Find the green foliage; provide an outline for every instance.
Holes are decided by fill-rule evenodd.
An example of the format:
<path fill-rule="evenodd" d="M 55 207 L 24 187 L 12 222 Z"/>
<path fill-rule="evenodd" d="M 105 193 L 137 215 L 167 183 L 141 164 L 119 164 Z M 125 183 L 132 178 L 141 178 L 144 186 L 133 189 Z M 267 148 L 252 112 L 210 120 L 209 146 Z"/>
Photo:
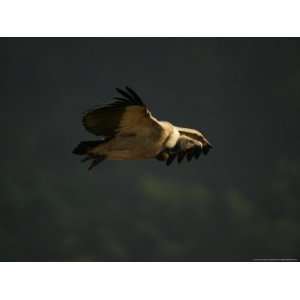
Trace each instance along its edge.
<path fill-rule="evenodd" d="M 265 183 L 264 188 L 251 198 L 236 187 L 225 190 L 221 193 L 205 186 L 197 181 L 180 182 L 173 178 L 145 176 L 136 181 L 137 189 L 131 194 L 135 202 L 113 199 L 106 193 L 96 198 L 87 197 L 86 189 L 99 191 L 99 183 L 82 178 L 85 189 L 66 184 L 62 174 L 56 182 L 53 176 L 60 176 L 56 174 L 48 174 L 47 178 L 38 176 L 29 178 L 21 176 L 15 178 L 8 176 L 2 190 L 6 190 L 1 206 L 1 224 L 0 231 L 2 243 L 0 249 L 2 260 L 22 260 L 26 259 L 57 260 L 101 260 L 112 259 L 116 260 L 161 259 L 205 259 L 289 258 L 298 257 L 300 247 L 300 222 L 298 217 L 300 208 L 299 196 L 300 196 L 299 182 L 300 166 L 296 161 L 281 161 L 275 169 L 271 180 Z M 30 187 L 34 190 L 32 199 L 25 198 L 26 192 Z"/>

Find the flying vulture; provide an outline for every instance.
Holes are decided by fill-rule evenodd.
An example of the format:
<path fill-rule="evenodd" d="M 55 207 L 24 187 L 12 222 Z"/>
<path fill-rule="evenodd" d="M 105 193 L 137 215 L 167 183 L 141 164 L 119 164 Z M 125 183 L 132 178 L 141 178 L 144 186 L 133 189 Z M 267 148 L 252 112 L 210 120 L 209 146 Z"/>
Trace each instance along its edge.
<path fill-rule="evenodd" d="M 165 121 L 158 121 L 152 114 L 135 91 L 128 87 L 124 90 L 116 88 L 120 95 L 119 97 L 113 97 L 116 101 L 106 106 L 93 109 L 84 114 L 82 121 L 86 130 L 95 135 L 101 137 L 98 141 L 82 141 L 73 151 L 74 154 L 86 156 L 82 161 L 92 160 L 89 170 L 93 168 L 101 162 L 105 160 L 126 160 L 149 159 L 155 158 L 166 163 L 168 166 L 177 158 L 178 163 L 182 162 L 185 156 L 189 162 L 194 156 L 197 160 L 202 153 L 206 155 L 212 147 L 211 145 L 202 133 L 194 129 L 179 127 Z"/>

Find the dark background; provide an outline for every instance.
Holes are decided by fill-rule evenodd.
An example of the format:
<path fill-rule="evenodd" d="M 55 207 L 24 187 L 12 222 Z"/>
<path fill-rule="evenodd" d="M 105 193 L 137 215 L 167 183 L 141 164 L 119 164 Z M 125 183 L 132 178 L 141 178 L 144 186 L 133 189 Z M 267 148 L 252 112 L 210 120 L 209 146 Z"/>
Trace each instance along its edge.
<path fill-rule="evenodd" d="M 0 42 L 1 117 L 0 244 L 0 259 L 4 261 L 40 260 L 44 261 L 167 260 L 236 260 L 292 258 L 300 258 L 300 138 L 298 121 L 300 109 L 300 40 L 284 38 L 273 39 L 223 38 L 28 38 L 12 39 L 2 38 Z M 168 167 L 157 161 L 106 161 L 91 172 L 71 152 L 80 140 L 97 139 L 82 128 L 81 114 L 88 109 L 108 102 L 116 95 L 114 87 L 133 86 L 158 119 L 171 121 L 175 124 L 202 130 L 215 147 L 209 155 L 194 161 Z"/>

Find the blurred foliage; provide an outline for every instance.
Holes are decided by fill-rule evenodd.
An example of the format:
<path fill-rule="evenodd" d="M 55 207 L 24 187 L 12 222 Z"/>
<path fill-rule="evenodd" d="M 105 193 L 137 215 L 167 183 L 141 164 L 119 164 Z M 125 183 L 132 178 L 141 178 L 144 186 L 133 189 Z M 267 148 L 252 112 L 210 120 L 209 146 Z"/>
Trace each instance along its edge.
<path fill-rule="evenodd" d="M 135 182 L 136 189 L 130 192 L 131 203 L 120 199 L 112 199 L 107 192 L 99 194 L 98 198 L 88 198 L 88 190 L 99 190 L 99 182 L 87 181 L 81 174 L 85 189 L 78 188 L 64 182 L 64 174 L 48 174 L 42 177 L 37 175 L 29 177 L 25 175 L 8 176 L 1 182 L 0 223 L 1 244 L 0 248 L 1 260 L 81 260 L 85 261 L 108 260 L 153 260 L 162 259 L 197 260 L 269 258 L 292 258 L 299 257 L 300 241 L 300 220 L 299 216 L 300 206 L 300 164 L 296 161 L 281 160 L 277 165 L 270 180 L 263 183 L 262 188 L 251 197 L 235 187 L 219 192 L 196 181 L 182 182 L 170 178 L 145 175 Z M 26 197 L 28 188 L 34 190 L 31 198 Z"/>

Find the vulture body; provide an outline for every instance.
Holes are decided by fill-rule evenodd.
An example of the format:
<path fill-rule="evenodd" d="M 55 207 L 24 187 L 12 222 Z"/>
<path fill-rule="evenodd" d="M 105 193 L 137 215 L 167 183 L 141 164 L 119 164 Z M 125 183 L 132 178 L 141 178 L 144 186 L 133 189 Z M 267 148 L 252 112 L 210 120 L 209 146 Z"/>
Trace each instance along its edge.
<path fill-rule="evenodd" d="M 201 153 L 207 154 L 212 147 L 202 133 L 194 129 L 184 128 L 175 126 L 168 122 L 162 121 L 158 121 L 151 113 L 136 92 L 126 86 L 126 90 L 116 89 L 122 97 L 114 97 L 116 101 L 106 106 L 94 109 L 84 114 L 82 121 L 86 130 L 95 135 L 102 138 L 97 141 L 85 141 L 80 143 L 73 151 L 74 154 L 87 156 L 82 161 L 92 160 L 89 170 L 93 168 L 103 160 L 127 160 L 150 159 L 155 158 L 169 165 L 177 158 L 179 164 L 186 157 L 189 162 L 194 156 L 197 160 Z"/>

